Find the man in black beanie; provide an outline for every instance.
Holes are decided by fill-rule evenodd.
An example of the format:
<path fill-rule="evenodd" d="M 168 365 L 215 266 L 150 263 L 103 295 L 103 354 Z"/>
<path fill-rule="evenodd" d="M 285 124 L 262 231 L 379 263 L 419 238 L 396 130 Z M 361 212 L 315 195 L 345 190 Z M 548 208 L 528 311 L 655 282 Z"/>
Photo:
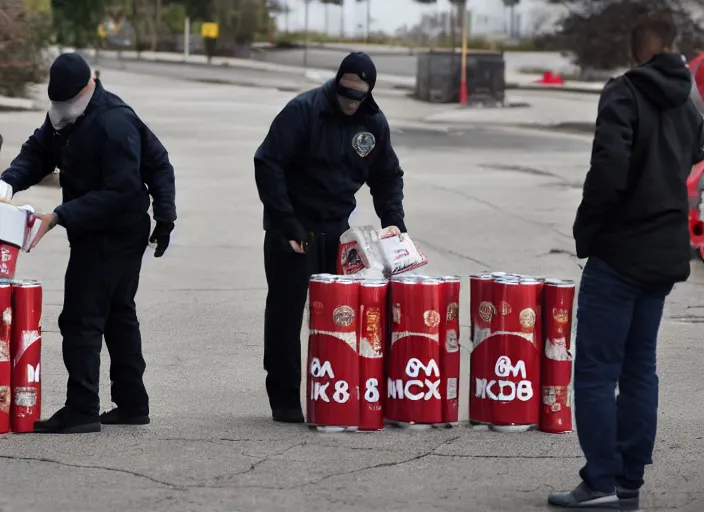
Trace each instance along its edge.
<path fill-rule="evenodd" d="M 58 57 L 51 66 L 48 93 L 51 105 L 44 122 L 24 144 L 19 154 L 0 177 L 0 195 L 7 198 L 38 183 L 58 167 L 64 202 L 50 214 L 38 214 L 43 226 L 32 244 L 32 250 L 48 231 L 59 225 L 65 227 L 70 244 L 70 256 L 65 278 L 63 309 L 59 318 L 64 362 L 68 372 L 67 400 L 64 407 L 47 420 L 35 422 L 35 433 L 83 433 L 101 431 L 101 424 L 149 424 L 148 396 L 142 379 L 145 368 L 141 347 L 141 338 L 134 299 L 138 286 L 143 254 L 148 244 L 151 223 L 148 213 L 151 193 L 156 226 L 150 240 L 157 243 L 156 257 L 165 251 L 176 218 L 174 172 L 164 147 L 130 107 L 115 95 L 104 90 L 99 80 L 92 78 L 89 66 L 79 54 L 69 53 Z M 99 416 L 98 388 L 100 357 L 103 335 L 110 355 L 111 396 L 117 407 Z"/>
<path fill-rule="evenodd" d="M 356 51 L 343 60 L 335 77 L 322 86 L 294 97 L 275 118 L 265 139 L 254 155 L 255 175 L 259 195 L 264 207 L 264 262 L 268 285 L 264 326 L 264 367 L 267 372 L 266 386 L 274 421 L 300 424 L 304 419 L 300 403 L 301 365 L 300 335 L 310 275 L 314 273 L 335 273 L 340 235 L 349 228 L 349 217 L 356 205 L 355 195 L 365 183 L 370 187 L 375 209 L 383 228 L 389 227 L 398 235 L 406 231 L 403 206 L 403 172 L 391 143 L 388 122 L 371 95 L 377 79 L 374 63 L 366 54 Z"/>

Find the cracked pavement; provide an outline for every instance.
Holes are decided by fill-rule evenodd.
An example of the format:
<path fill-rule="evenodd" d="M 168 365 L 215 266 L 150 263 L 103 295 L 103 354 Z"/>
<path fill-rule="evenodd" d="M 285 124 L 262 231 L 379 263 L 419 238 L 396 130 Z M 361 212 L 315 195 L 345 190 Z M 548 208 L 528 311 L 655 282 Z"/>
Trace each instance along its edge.
<path fill-rule="evenodd" d="M 147 364 L 146 383 L 151 396 L 152 424 L 145 427 L 105 427 L 101 434 L 74 436 L 0 435 L 0 511 L 123 511 L 432 511 L 523 512 L 547 510 L 544 499 L 550 490 L 573 487 L 582 461 L 576 435 L 500 434 L 466 426 L 418 433 L 390 428 L 378 433 L 318 434 L 303 427 L 272 424 L 264 390 L 261 331 L 266 290 L 262 266 L 261 209 L 253 179 L 252 156 L 275 115 L 291 94 L 272 90 L 205 84 L 104 70 L 103 83 L 131 103 L 166 144 L 177 170 L 179 219 L 168 253 L 159 261 L 146 254 L 138 300 Z M 405 98 L 380 98 L 393 128 L 393 136 L 406 173 L 407 222 L 412 236 L 430 257 L 428 272 L 463 274 L 462 341 L 467 342 L 468 274 L 486 268 L 578 279 L 581 262 L 574 258 L 571 225 L 589 158 L 590 140 L 582 136 L 494 127 L 450 130 L 405 123 L 413 109 L 425 108 Z M 690 282 L 678 285 L 668 303 L 660 347 L 661 404 L 655 462 L 647 471 L 644 510 L 702 512 L 704 505 L 702 351 L 704 263 L 694 262 Z M 44 416 L 63 405 L 66 378 L 57 326 L 68 247 L 64 234 L 56 229 L 30 254 L 21 255 L 17 276 L 40 279 L 44 285 L 42 388 Z M 43 113 L 0 114 L 0 130 L 5 140 L 0 162 L 5 167 L 29 133 L 43 121 Z M 60 202 L 58 188 L 37 187 L 15 198 L 47 211 Z M 368 191 L 362 189 L 352 223 L 376 223 Z M 468 353 L 462 359 L 461 419 L 467 420 Z M 101 407 L 110 408 L 107 350 L 103 352 Z"/>

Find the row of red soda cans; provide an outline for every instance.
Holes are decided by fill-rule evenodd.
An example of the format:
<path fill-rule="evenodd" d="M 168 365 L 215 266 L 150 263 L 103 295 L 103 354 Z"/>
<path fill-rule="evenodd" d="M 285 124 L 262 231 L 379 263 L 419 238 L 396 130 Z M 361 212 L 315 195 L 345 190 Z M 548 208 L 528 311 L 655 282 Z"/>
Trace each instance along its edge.
<path fill-rule="evenodd" d="M 340 275 L 325 273 L 311 275 L 311 281 L 320 282 L 329 282 L 350 283 L 361 282 L 365 285 L 382 285 L 390 282 L 418 283 L 419 284 L 434 284 L 442 282 L 453 282 L 460 281 L 462 277 L 455 275 L 432 276 L 417 274 L 401 274 L 392 276 L 390 279 L 383 278 L 369 277 L 363 274 L 359 275 L 354 274 L 344 275 Z M 469 278 L 485 280 L 491 280 L 510 283 L 514 282 L 521 283 L 541 283 L 566 287 L 575 286 L 575 282 L 572 280 L 553 278 L 537 277 L 536 276 L 498 271 L 486 271 L 472 274 Z"/>
<path fill-rule="evenodd" d="M 506 283 L 541 283 L 555 286 L 566 287 L 574 287 L 575 283 L 573 280 L 554 278 L 539 277 L 528 275 L 498 271 L 493 272 L 489 271 L 472 274 L 470 276 L 471 279 L 489 280 Z"/>
<path fill-rule="evenodd" d="M 432 276 L 416 274 L 401 274 L 392 276 L 390 279 L 384 278 L 369 277 L 363 274 L 338 275 L 326 273 L 313 274 L 310 280 L 316 282 L 324 282 L 329 283 L 333 282 L 344 283 L 351 283 L 360 282 L 365 286 L 381 286 L 390 282 L 396 282 L 426 284 L 435 284 L 443 282 L 455 282 L 461 280 L 460 276 L 453 275 L 441 276 Z"/>
<path fill-rule="evenodd" d="M 311 317 L 311 332 L 330 330 L 317 326 L 322 317 L 314 315 L 323 310 L 320 285 L 358 285 L 372 293 L 360 298 L 362 305 L 357 329 L 365 334 L 360 341 L 358 363 L 344 350 L 333 354 L 328 350 L 323 351 L 315 338 L 309 339 L 309 357 L 335 368 L 336 384 L 343 384 L 345 391 L 350 387 L 358 392 L 336 404 L 336 399 L 320 401 L 315 389 L 329 385 L 311 370 L 309 380 L 308 423 L 321 432 L 362 431 L 381 430 L 385 423 L 411 429 L 419 422 L 427 427 L 457 423 L 457 395 L 440 398 L 441 389 L 447 388 L 447 381 L 458 382 L 460 367 L 457 341 L 458 333 L 457 318 L 460 276 L 433 276 L 407 273 L 386 279 L 365 275 L 346 275 L 318 274 L 311 276 L 311 311 L 317 311 Z M 436 386 L 437 393 L 424 392 L 425 400 L 412 399 L 387 392 L 388 378 L 401 385 L 410 379 L 404 372 L 412 360 L 427 367 L 429 372 L 435 367 L 437 383 L 444 382 L 446 387 Z M 407 345 L 404 350 L 385 353 L 392 348 L 383 341 L 391 334 L 387 320 L 394 322 L 394 331 L 407 335 L 412 332 L 434 331 L 436 353 L 416 353 Z M 342 331 L 352 328 L 351 310 L 348 319 L 336 316 L 338 310 L 355 308 L 344 295 L 340 289 L 335 300 L 335 324 Z M 437 341 L 444 336 L 437 331 L 453 328 L 455 342 L 452 357 L 447 358 Z M 386 292 L 376 296 L 371 288 L 387 289 L 390 294 L 397 295 L 386 317 Z M 409 295 L 407 285 L 413 286 L 414 291 Z M 367 342 L 369 350 L 363 350 L 363 342 Z M 359 365 L 359 370 L 354 369 L 355 364 Z M 401 310 L 410 312 L 402 315 Z M 366 315 L 361 312 L 373 312 Z M 311 369 L 314 361 L 310 360 Z"/>
<path fill-rule="evenodd" d="M 36 420 L 40 419 L 41 409 L 41 383 L 40 379 L 42 295 L 43 289 L 40 281 L 3 278 L 0 282 L 0 435 L 11 431 L 18 433 L 32 432 Z"/>

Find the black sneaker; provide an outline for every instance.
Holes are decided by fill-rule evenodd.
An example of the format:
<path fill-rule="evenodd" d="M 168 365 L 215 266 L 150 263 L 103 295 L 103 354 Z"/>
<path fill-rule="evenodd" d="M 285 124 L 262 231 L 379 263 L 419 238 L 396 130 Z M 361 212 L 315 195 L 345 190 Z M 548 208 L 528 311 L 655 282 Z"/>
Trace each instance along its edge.
<path fill-rule="evenodd" d="M 120 409 L 120 408 L 116 408 L 110 411 L 100 414 L 100 422 L 105 425 L 146 425 L 150 423 L 150 417 L 146 415 L 131 414 Z"/>
<path fill-rule="evenodd" d="M 622 511 L 626 511 L 635 510 L 639 509 L 639 490 L 635 489 L 629 489 L 616 484 L 616 491 L 620 504 Z"/>
<path fill-rule="evenodd" d="M 548 504 L 554 506 L 565 508 L 587 508 L 606 510 L 620 510 L 619 499 L 616 492 L 610 493 L 597 492 L 592 490 L 583 482 L 572 491 L 551 493 L 548 498 Z"/>
<path fill-rule="evenodd" d="M 273 409 L 272 414 L 273 419 L 275 422 L 288 423 L 305 423 L 304 417 L 302 411 L 300 407 L 296 408 L 277 408 Z"/>
<path fill-rule="evenodd" d="M 47 420 L 39 420 L 34 423 L 34 433 L 43 434 L 72 434 L 95 433 L 101 431 L 101 425 L 98 418 L 74 412 L 66 407 L 63 407 Z"/>

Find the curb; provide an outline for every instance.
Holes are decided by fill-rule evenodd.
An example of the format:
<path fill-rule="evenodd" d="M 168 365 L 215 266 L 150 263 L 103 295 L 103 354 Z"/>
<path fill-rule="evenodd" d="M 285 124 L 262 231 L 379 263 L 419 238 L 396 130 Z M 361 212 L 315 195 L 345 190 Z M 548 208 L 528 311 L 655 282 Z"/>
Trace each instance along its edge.
<path fill-rule="evenodd" d="M 37 101 L 27 98 L 0 96 L 0 112 L 26 112 L 43 110 L 41 104 Z"/>
<path fill-rule="evenodd" d="M 88 60 L 92 68 L 101 66 L 101 57 L 118 62 L 157 62 L 161 64 L 214 68 L 221 68 L 234 70 L 243 68 L 255 71 L 269 72 L 302 76 L 311 80 L 314 75 L 317 81 L 318 77 L 325 77 L 324 81 L 334 77 L 334 71 L 314 68 L 306 68 L 298 66 L 289 66 L 264 62 L 253 59 L 240 59 L 236 62 L 228 61 L 220 61 L 221 57 L 215 57 L 212 63 L 193 61 L 185 61 L 181 59 L 166 59 L 149 56 L 136 57 L 131 55 L 118 57 L 116 52 L 103 52 L 96 57 L 95 51 L 84 51 L 80 53 Z M 377 84 L 383 84 L 391 88 L 395 88 L 411 90 L 415 89 L 415 83 L 410 83 L 415 78 L 395 77 L 386 76 L 382 74 L 377 77 Z"/>
<path fill-rule="evenodd" d="M 196 78 L 181 78 L 180 80 L 191 82 L 213 85 L 228 85 L 242 87 L 274 90 L 284 92 L 292 92 L 297 93 L 307 89 L 307 87 L 301 87 L 293 85 L 285 85 L 262 84 L 263 83 L 253 81 L 220 79 Z"/>
<path fill-rule="evenodd" d="M 506 89 L 519 90 L 545 91 L 571 93 L 578 93 L 601 94 L 603 87 L 595 88 L 586 87 L 569 85 L 570 84 L 560 85 L 551 85 L 533 84 L 527 83 L 523 84 L 517 83 L 506 83 Z"/>
<path fill-rule="evenodd" d="M 240 87 L 263 88 L 295 93 L 307 90 L 313 87 L 321 85 L 327 81 L 329 73 L 324 74 L 316 70 L 300 68 L 296 73 L 286 72 L 281 73 L 294 75 L 302 79 L 299 85 L 288 84 L 276 85 L 272 83 L 263 84 L 255 80 L 231 78 L 193 78 L 183 77 L 179 80 L 208 84 L 240 86 Z M 194 63 L 188 63 L 168 60 L 162 61 L 155 59 L 142 59 L 131 57 L 122 57 L 121 59 L 110 57 L 105 69 L 120 69 L 111 66 L 111 64 L 122 62 L 142 63 L 147 62 L 157 62 L 169 65 L 182 65 L 215 68 L 223 68 L 235 70 L 246 66 L 233 66 L 226 63 L 218 64 Z M 380 95 L 404 96 L 415 90 L 406 84 L 402 85 L 386 83 L 381 79 L 374 91 Z M 272 72 L 276 74 L 277 70 L 262 70 L 255 68 L 247 68 L 255 71 Z M 100 61 L 96 63 L 91 63 L 94 68 L 101 68 Z"/>
<path fill-rule="evenodd" d="M 221 62 L 219 57 L 215 57 L 212 63 L 194 61 L 176 60 L 150 57 L 146 56 L 137 57 L 135 56 L 120 56 L 113 54 L 102 53 L 96 57 L 95 52 L 82 52 L 84 56 L 90 58 L 89 63 L 93 66 L 100 66 L 101 57 L 119 62 L 133 62 L 142 63 L 155 62 L 160 64 L 201 67 L 234 69 L 243 68 L 257 71 L 270 72 L 277 72 L 285 74 L 303 75 L 307 70 L 301 67 L 283 66 L 263 62 L 252 59 L 242 59 L 243 63 Z M 309 71 L 320 71 L 311 69 Z"/>
<path fill-rule="evenodd" d="M 391 125 L 402 128 L 405 124 L 413 128 L 433 128 L 434 130 L 447 132 L 472 128 L 503 128 L 533 130 L 571 135 L 590 136 L 594 134 L 595 123 L 583 122 L 541 123 L 527 123 L 504 121 L 455 121 L 424 119 L 420 121 L 407 123 L 403 120 L 394 120 L 393 118 L 389 120 Z"/>
<path fill-rule="evenodd" d="M 546 125 L 544 125 L 544 129 L 554 131 L 564 132 L 593 135 L 595 131 L 595 123 L 585 122 L 563 122 L 561 123 L 557 123 Z M 531 127 L 536 125 L 527 125 Z"/>

